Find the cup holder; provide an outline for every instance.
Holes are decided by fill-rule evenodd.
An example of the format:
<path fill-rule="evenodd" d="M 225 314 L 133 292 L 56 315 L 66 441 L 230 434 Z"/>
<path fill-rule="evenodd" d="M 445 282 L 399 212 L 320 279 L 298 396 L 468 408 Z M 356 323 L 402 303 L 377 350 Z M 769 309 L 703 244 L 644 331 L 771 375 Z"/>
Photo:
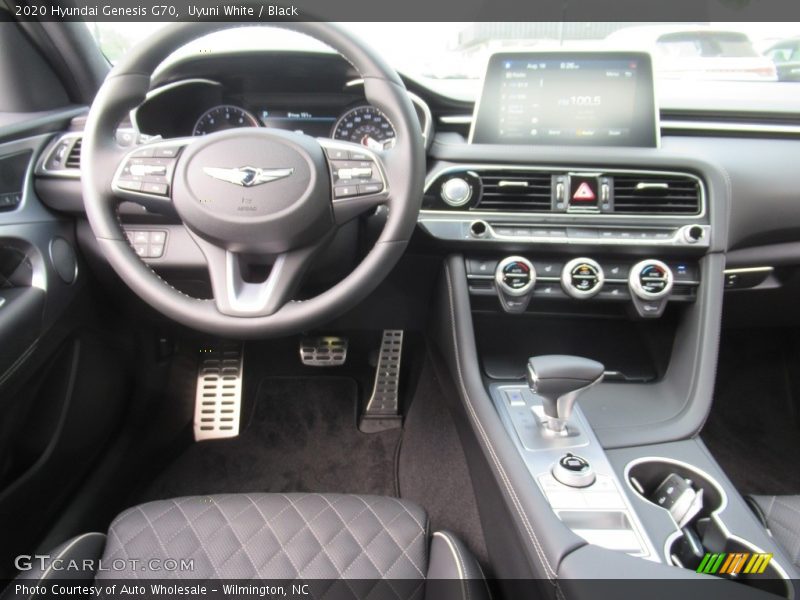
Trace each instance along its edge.
<path fill-rule="evenodd" d="M 664 543 L 664 552 L 670 563 L 675 566 L 730 579 L 772 594 L 788 598 L 791 594 L 787 576 L 781 567 L 770 557 L 763 571 L 756 573 L 744 573 L 754 554 L 763 554 L 763 550 L 729 532 L 718 515 L 727 504 L 727 498 L 721 486 L 706 473 L 685 463 L 664 458 L 645 458 L 633 461 L 626 467 L 626 479 L 633 490 L 645 500 L 654 504 L 669 513 L 675 526 L 675 532 L 667 537 Z M 690 491 L 686 493 L 686 502 L 680 506 L 673 496 L 665 500 L 668 489 L 688 485 Z M 702 492 L 702 507 L 683 512 L 693 495 Z M 713 565 L 709 559 L 703 562 L 706 554 L 717 555 Z M 670 511 L 668 507 L 672 502 L 678 510 Z M 667 483 L 667 478 L 677 474 L 668 481 L 676 484 Z M 686 518 L 679 519 L 682 512 Z M 673 513 L 677 513 L 680 524 Z M 722 573 L 727 570 L 734 573 Z"/>

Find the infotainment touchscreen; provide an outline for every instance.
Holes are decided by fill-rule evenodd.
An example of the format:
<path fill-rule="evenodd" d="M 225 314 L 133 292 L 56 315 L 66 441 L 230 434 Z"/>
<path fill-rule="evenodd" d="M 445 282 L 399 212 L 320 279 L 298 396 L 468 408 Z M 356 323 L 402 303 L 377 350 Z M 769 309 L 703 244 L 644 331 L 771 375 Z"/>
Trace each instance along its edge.
<path fill-rule="evenodd" d="M 647 53 L 620 52 L 526 52 L 495 54 L 490 58 L 481 95 L 476 107 L 470 139 L 471 143 L 498 144 L 655 147 L 658 143 L 658 128 L 651 58 Z"/>

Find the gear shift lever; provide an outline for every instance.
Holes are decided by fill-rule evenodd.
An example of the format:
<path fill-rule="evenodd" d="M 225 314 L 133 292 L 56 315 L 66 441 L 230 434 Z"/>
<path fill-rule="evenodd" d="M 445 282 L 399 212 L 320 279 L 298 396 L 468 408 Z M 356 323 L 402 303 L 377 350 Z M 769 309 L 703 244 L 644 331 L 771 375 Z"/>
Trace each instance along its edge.
<path fill-rule="evenodd" d="M 571 416 L 573 406 L 580 393 L 600 382 L 604 373 L 604 365 L 596 361 L 580 357 L 565 355 L 545 355 L 530 358 L 527 367 L 527 381 L 531 391 L 542 398 L 544 413 L 547 418 L 546 424 L 549 429 L 559 433 L 565 431 L 567 419 Z"/>

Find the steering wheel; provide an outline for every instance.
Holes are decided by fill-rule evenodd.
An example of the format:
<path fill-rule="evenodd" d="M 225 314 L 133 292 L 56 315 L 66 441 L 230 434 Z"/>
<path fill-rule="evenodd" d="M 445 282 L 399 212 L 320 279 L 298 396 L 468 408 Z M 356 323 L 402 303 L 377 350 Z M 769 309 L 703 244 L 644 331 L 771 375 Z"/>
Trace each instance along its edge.
<path fill-rule="evenodd" d="M 154 70 L 170 54 L 188 42 L 232 25 L 221 23 L 182 23 L 166 27 L 129 52 L 107 77 L 93 102 L 85 127 L 81 163 L 83 194 L 88 219 L 101 251 L 125 283 L 146 302 L 165 315 L 189 327 L 220 336 L 244 338 L 288 335 L 317 326 L 353 307 L 376 287 L 400 258 L 413 231 L 422 198 L 425 158 L 419 122 L 400 77 L 379 56 L 343 29 L 327 22 L 292 22 L 279 26 L 314 37 L 340 53 L 362 75 L 366 100 L 383 112 L 398 132 L 395 146 L 379 153 L 359 145 L 266 128 L 231 129 L 201 137 L 161 140 L 132 148 L 120 148 L 114 137 L 120 121 L 146 98 Z M 116 211 L 122 200 L 135 202 L 157 212 L 172 208 L 206 258 L 214 300 L 194 299 L 173 288 L 138 257 L 126 238 Z M 377 242 L 350 275 L 320 295 L 300 301 L 291 300 L 312 257 L 322 251 L 341 225 L 380 205 L 387 206 L 388 218 Z"/>

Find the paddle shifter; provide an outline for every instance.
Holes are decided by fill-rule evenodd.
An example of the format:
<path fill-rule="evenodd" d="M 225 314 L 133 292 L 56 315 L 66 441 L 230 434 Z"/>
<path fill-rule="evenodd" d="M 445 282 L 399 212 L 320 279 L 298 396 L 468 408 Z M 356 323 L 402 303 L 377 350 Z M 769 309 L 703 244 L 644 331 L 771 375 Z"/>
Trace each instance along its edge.
<path fill-rule="evenodd" d="M 527 367 L 527 381 L 531 391 L 541 397 L 547 427 L 555 432 L 563 432 L 579 394 L 602 380 L 604 372 L 604 365 L 596 361 L 580 357 L 565 355 L 545 355 L 530 358 Z"/>

